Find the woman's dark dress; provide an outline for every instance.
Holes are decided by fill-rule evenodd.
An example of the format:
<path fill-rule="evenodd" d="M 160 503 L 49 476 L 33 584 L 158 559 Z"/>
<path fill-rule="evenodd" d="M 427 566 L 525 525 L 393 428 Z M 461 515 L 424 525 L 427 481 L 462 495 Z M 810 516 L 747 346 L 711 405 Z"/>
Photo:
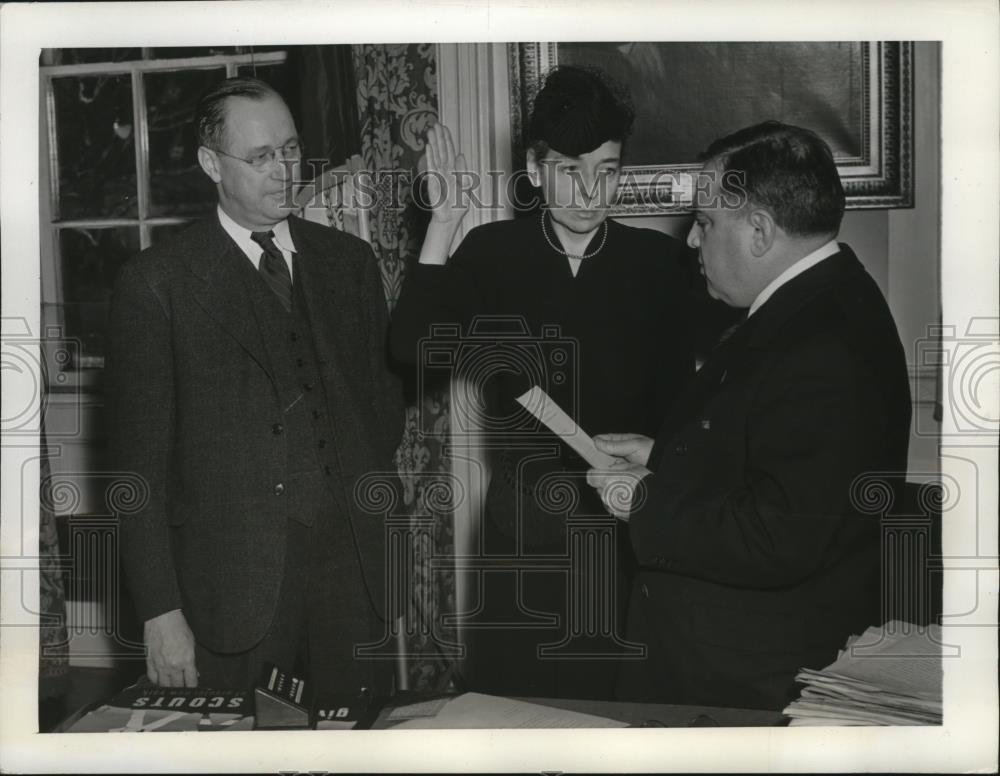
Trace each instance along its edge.
<path fill-rule="evenodd" d="M 492 472 L 481 535 L 484 555 L 509 557 L 512 570 L 487 571 L 478 590 L 481 609 L 465 619 L 468 654 L 461 672 L 471 690 L 511 696 L 611 698 L 617 661 L 637 651 L 620 637 L 629 584 L 631 553 L 624 526 L 610 517 L 584 479 L 588 465 L 552 434 L 540 428 L 513 399 L 537 383 L 589 433 L 634 432 L 655 437 L 670 402 L 694 371 L 694 345 L 682 244 L 662 233 L 609 222 L 606 242 L 597 255 L 584 259 L 575 278 L 565 257 L 547 244 L 537 216 L 473 228 L 446 266 L 414 265 L 409 272 L 393 315 L 390 337 L 393 356 L 404 363 L 423 361 L 423 382 L 449 370 L 480 386 L 489 404 L 487 442 Z M 617 570 L 597 574 L 588 546 L 596 552 L 608 541 L 603 558 L 617 564 Z M 599 230 L 586 252 L 595 251 L 602 237 Z M 581 610 L 572 605 L 581 595 L 588 601 Z"/>

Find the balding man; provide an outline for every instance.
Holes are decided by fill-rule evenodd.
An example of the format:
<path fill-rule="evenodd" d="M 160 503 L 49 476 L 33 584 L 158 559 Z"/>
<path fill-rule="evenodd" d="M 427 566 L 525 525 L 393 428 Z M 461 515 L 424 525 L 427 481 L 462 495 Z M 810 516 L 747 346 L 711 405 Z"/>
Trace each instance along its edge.
<path fill-rule="evenodd" d="M 198 161 L 217 189 L 218 210 L 173 239 L 155 245 L 125 265 L 114 292 L 107 372 L 111 449 L 119 469 L 138 472 L 149 485 L 149 498 L 139 513 L 122 519 L 121 544 L 125 571 L 145 632 L 148 677 L 159 685 L 247 689 L 259 681 L 262 666 L 271 662 L 290 672 L 299 668 L 321 692 L 387 691 L 391 677 L 385 664 L 355 660 L 355 646 L 377 641 L 384 632 L 383 523 L 356 508 L 353 485 L 366 473 L 389 470 L 403 424 L 401 396 L 386 368 L 386 310 L 377 263 L 368 245 L 352 236 L 290 216 L 302 150 L 293 118 L 279 94 L 260 80 L 233 77 L 212 88 L 197 105 Z"/>
<path fill-rule="evenodd" d="M 620 697 L 637 700 L 780 710 L 798 695 L 793 676 L 802 667 L 820 668 L 832 662 L 848 636 L 880 622 L 879 521 L 854 509 L 851 484 L 864 472 L 905 474 L 911 407 L 905 358 L 895 326 L 882 294 L 849 247 L 836 243 L 845 196 L 828 146 L 812 131 L 768 121 L 718 140 L 707 149 L 689 245 L 697 250 L 710 295 L 749 313 L 746 321 L 714 349 L 655 440 L 626 433 L 597 437 L 598 447 L 623 459 L 614 472 L 591 470 L 589 479 L 617 515 L 629 519 L 631 540 L 639 566 L 630 606 L 628 638 L 648 644 L 648 659 L 623 664 L 618 686 Z"/>

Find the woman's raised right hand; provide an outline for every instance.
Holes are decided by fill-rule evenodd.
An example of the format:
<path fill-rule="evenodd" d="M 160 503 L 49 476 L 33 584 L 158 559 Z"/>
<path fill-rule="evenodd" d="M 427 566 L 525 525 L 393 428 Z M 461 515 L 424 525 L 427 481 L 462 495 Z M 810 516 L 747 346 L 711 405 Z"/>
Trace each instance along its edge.
<path fill-rule="evenodd" d="M 427 176 L 426 200 L 432 209 L 432 220 L 441 223 L 452 223 L 460 221 L 469 209 L 469 200 L 466 187 L 462 187 L 463 177 L 467 180 L 469 176 L 464 155 L 457 153 L 450 131 L 445 125 L 438 123 L 428 128 L 425 156 L 425 161 Z"/>

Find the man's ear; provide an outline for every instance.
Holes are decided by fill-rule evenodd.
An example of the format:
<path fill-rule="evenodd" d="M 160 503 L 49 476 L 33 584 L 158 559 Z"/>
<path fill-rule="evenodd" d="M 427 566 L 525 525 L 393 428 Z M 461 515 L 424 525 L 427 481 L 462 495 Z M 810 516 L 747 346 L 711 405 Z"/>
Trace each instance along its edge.
<path fill-rule="evenodd" d="M 221 180 L 221 172 L 219 168 L 219 160 L 217 155 L 208 148 L 201 146 L 198 150 L 197 155 L 199 164 L 203 170 L 211 179 L 214 183 L 218 184 Z"/>
<path fill-rule="evenodd" d="M 526 154 L 526 167 L 530 183 L 536 187 L 541 187 L 540 167 L 535 150 L 532 148 L 528 148 Z"/>
<path fill-rule="evenodd" d="M 754 257 L 760 257 L 766 254 L 774 244 L 778 227 L 771 213 L 764 209 L 753 209 L 747 218 L 752 230 L 750 241 L 750 251 Z"/>

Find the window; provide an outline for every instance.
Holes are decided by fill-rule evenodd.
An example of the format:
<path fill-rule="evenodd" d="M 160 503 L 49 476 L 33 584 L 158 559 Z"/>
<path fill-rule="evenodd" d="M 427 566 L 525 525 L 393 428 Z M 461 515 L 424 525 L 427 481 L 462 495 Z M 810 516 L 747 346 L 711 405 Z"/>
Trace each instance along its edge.
<path fill-rule="evenodd" d="M 214 187 L 197 165 L 193 111 L 199 95 L 215 82 L 234 75 L 256 75 L 284 94 L 288 91 L 287 52 L 282 49 L 203 48 L 163 49 L 46 49 L 41 56 L 41 115 L 40 208 L 43 329 L 79 342 L 79 347 L 59 351 L 73 356 L 48 363 L 51 389 L 96 386 L 104 360 L 104 339 L 111 289 L 117 270 L 128 257 L 184 227 L 186 223 L 211 211 L 215 201 Z"/>

